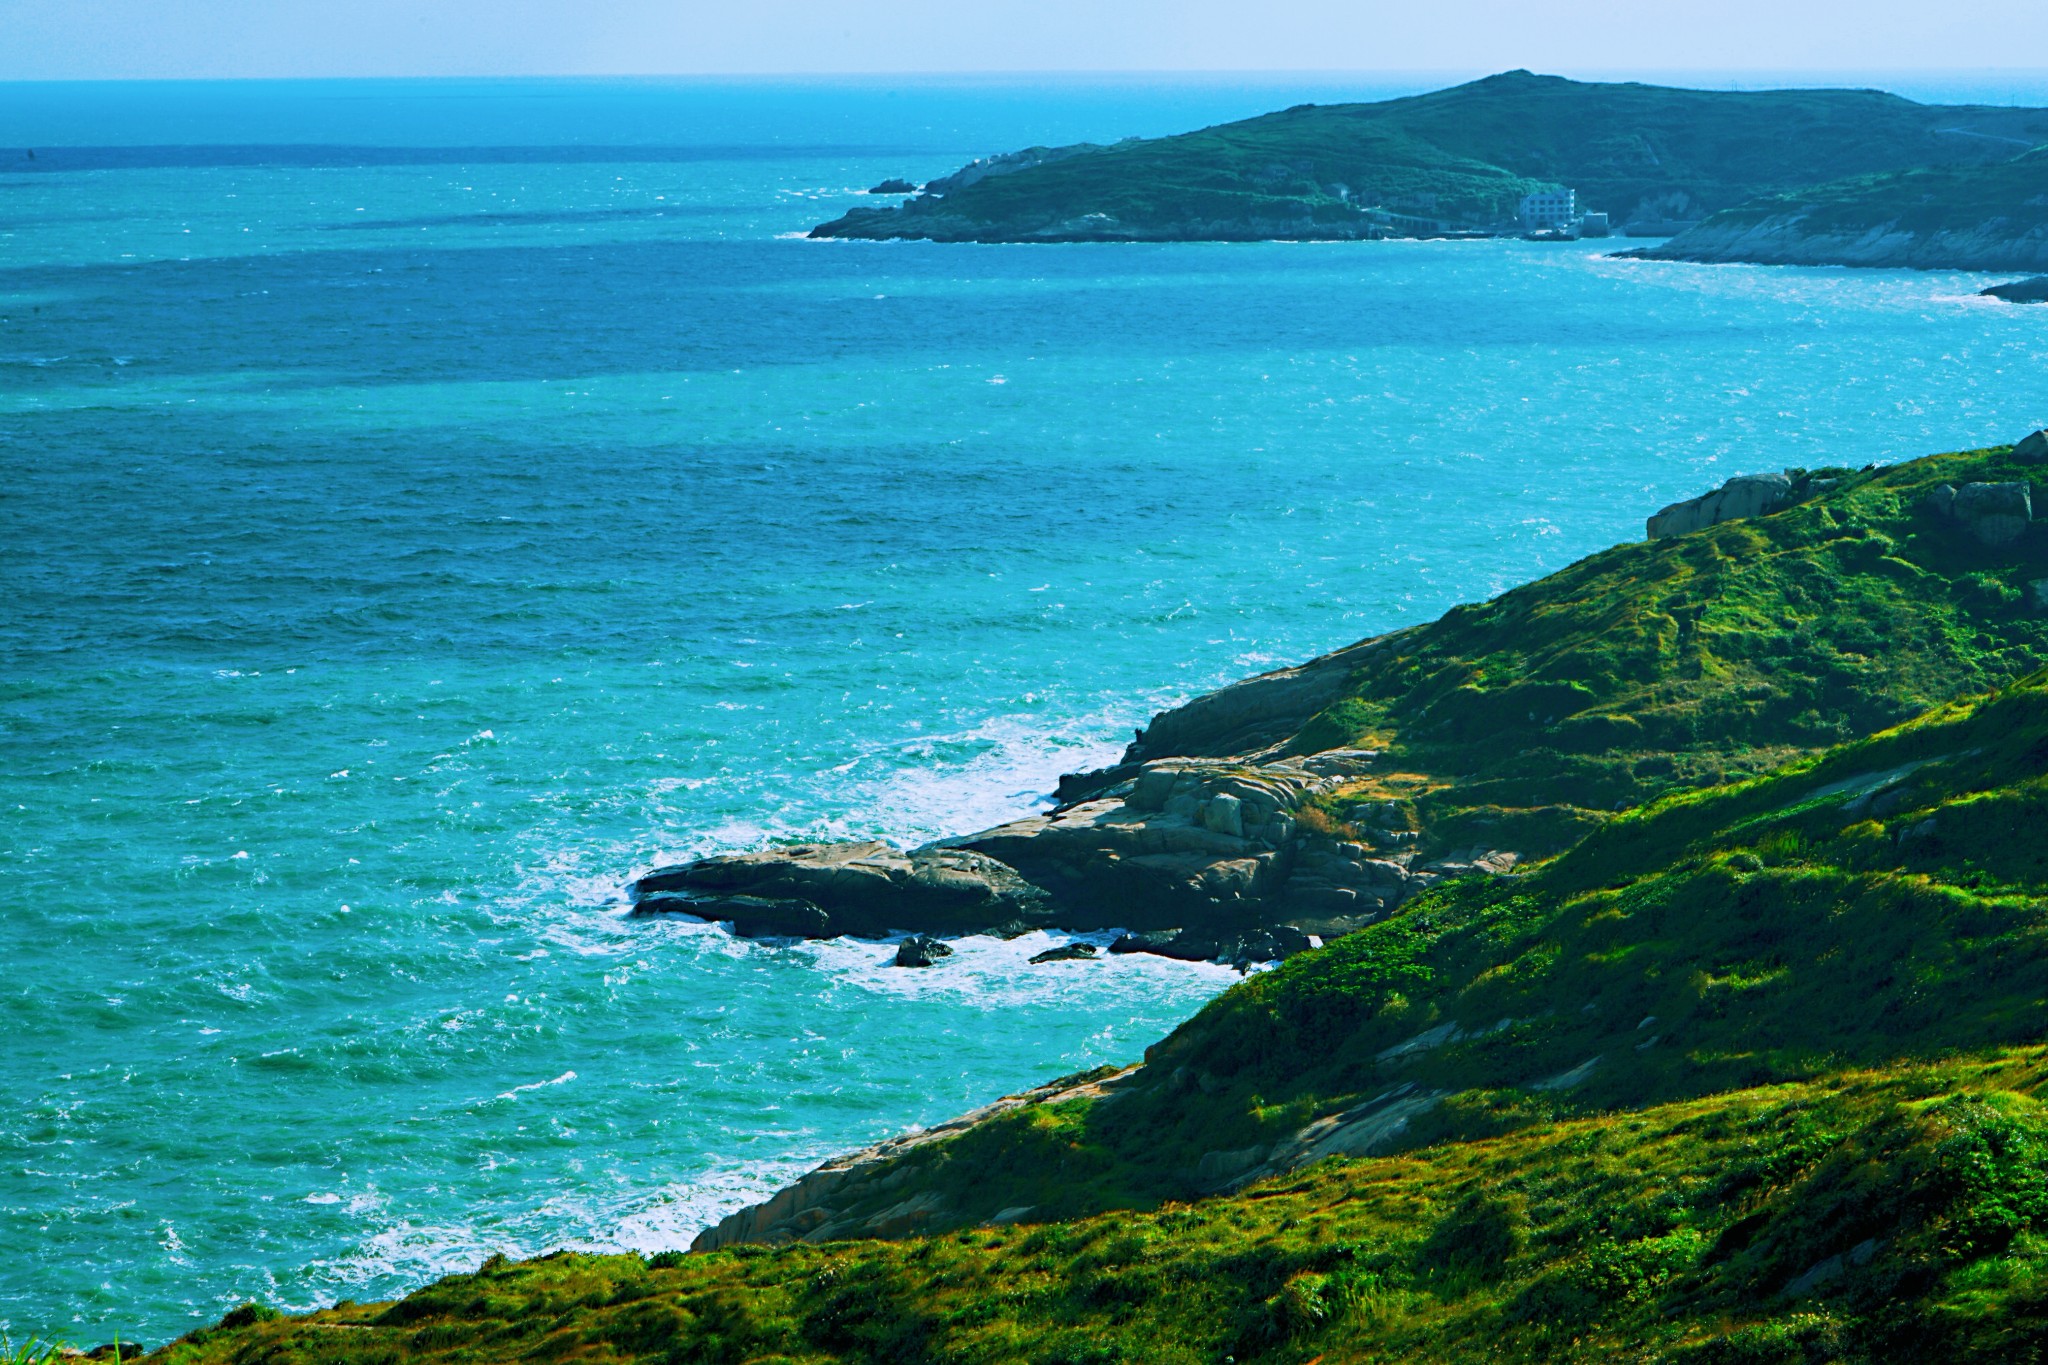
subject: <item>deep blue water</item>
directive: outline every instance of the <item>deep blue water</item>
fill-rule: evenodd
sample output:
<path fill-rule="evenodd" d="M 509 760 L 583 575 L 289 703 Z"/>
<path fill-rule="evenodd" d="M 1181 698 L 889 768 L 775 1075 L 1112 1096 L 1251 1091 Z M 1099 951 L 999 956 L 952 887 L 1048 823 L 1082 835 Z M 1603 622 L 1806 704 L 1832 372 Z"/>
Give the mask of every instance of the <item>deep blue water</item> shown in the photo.
<path fill-rule="evenodd" d="M 288 1307 L 391 1295 L 496 1250 L 667 1246 L 827 1154 L 1082 1066 L 1129 1059 L 1232 979 L 1224 970 L 1144 959 L 1027 970 L 1036 942 L 977 941 L 932 973 L 888 970 L 889 944 L 764 945 L 620 916 L 624 881 L 657 859 L 791 835 L 877 835 L 907 843 L 992 822 L 1037 802 L 1059 772 L 1106 760 L 1154 709 L 1207 686 L 1434 615 L 1639 533 L 1644 514 L 1739 471 L 1882 460 L 2009 439 L 2048 421 L 2048 312 L 1984 304 L 1970 275 L 1655 266 L 1605 260 L 1594 243 L 987 247 L 804 242 L 796 235 L 887 175 L 921 178 L 1015 145 L 1168 131 L 1308 99 L 1391 92 L 1362 83 L 911 84 L 873 81 L 0 86 L 0 1029 L 0 1329 L 158 1342 L 253 1296 Z"/>

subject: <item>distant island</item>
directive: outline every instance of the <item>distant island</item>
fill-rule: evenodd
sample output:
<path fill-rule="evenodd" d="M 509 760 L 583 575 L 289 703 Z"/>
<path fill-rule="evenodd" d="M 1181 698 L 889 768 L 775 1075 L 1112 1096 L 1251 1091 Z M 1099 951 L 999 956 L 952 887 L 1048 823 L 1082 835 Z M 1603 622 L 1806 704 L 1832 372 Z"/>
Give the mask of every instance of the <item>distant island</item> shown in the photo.
<path fill-rule="evenodd" d="M 2027 268 L 2003 248 L 1979 249 L 2048 226 L 2048 162 L 2025 154 L 2048 142 L 2048 109 L 1927 105 L 1871 90 L 1697 91 L 1628 83 L 1589 83 L 1514 71 L 1425 95 L 1372 103 L 1306 105 L 1172 137 L 1027 149 L 986 158 L 931 182 L 900 206 L 859 208 L 811 230 L 814 238 L 913 239 L 954 242 L 1341 240 L 1509 235 L 1687 237 L 1702 246 L 1690 259 L 1766 259 L 1709 252 L 1739 250 L 1727 229 L 1801 214 L 1802 194 L 1828 205 L 1865 195 L 1860 223 L 1900 196 L 1932 195 L 1929 224 L 1853 263 L 1961 265 L 1973 252 L 2002 268 Z M 1771 231 L 1779 258 L 1794 259 L 1797 233 L 1780 221 Z M 2007 225 L 1973 233 L 1995 217 Z"/>

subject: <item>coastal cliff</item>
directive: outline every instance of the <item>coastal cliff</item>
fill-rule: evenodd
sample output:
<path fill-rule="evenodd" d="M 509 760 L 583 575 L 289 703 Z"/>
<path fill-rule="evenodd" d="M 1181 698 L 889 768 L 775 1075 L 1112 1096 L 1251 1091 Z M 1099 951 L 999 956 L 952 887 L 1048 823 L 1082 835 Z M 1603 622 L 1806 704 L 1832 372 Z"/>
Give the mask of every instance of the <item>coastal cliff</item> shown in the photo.
<path fill-rule="evenodd" d="M 2025 1359 L 2048 1331 L 2048 1058 L 2040 1027 L 2048 958 L 2048 533 L 2032 517 L 2046 432 L 2013 446 L 1879 466 L 1752 476 L 1654 514 L 1649 541 L 1610 549 L 1491 602 L 1200 698 L 1151 722 L 1116 767 L 1063 784 L 1067 815 L 1100 801 L 1253 831 L 1237 781 L 1300 783 L 1294 818 L 1325 835 L 1440 848 L 1473 828 L 1508 832 L 1527 858 L 1441 877 L 1332 942 L 1249 977 L 1129 1065 L 1065 1078 L 841 1159 L 699 1236 L 695 1254 L 491 1260 L 391 1305 L 345 1305 L 294 1320 L 245 1309 L 166 1348 L 166 1365 L 538 1360 L 911 1362 L 1312 1360 L 1797 1362 Z M 1032 914 L 1073 906 L 1010 846 L 1048 835 L 1004 827 L 919 854 L 872 851 L 767 874 L 830 888 L 850 862 L 862 896 L 960 871 Z M 966 848 L 1022 879 L 944 858 Z M 946 905 L 983 904 L 964 884 Z"/>
<path fill-rule="evenodd" d="M 1998 271 L 2048 271 L 2048 146 L 1998 165 L 1919 170 L 1831 183 L 1810 190 L 1762 198 L 1718 214 L 1658 246 L 1625 254 L 1655 260 Z"/>

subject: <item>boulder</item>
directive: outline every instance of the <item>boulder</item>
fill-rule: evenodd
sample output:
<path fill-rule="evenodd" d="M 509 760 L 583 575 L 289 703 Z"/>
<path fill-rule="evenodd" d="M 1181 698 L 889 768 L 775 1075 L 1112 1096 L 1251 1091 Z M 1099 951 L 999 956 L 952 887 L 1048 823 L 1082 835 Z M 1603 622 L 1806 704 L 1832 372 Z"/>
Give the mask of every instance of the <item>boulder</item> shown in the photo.
<path fill-rule="evenodd" d="M 1064 945 L 1035 954 L 1029 959 L 1029 963 L 1035 965 L 1047 963 L 1094 959 L 1097 955 L 1097 948 L 1092 944 L 1077 942 Z"/>
<path fill-rule="evenodd" d="M 979 931 L 982 935 L 1006 941 L 1013 940 L 1047 926 L 1022 919 L 1014 919 Z"/>
<path fill-rule="evenodd" d="M 941 959 L 952 955 L 953 949 L 943 941 L 928 935 L 912 935 L 900 943 L 892 965 L 898 967 L 924 968 L 934 966 Z"/>
<path fill-rule="evenodd" d="M 1950 515 L 1984 544 L 1996 546 L 2010 544 L 2026 531 L 2032 519 L 2030 485 L 2023 482 L 1969 483 L 1957 490 Z"/>
<path fill-rule="evenodd" d="M 687 912 L 708 919 L 734 921 L 737 932 L 824 937 L 842 934 L 879 935 L 898 930 L 965 934 L 1016 921 L 1039 926 L 1050 920 L 1046 895 L 1006 864 L 968 849 L 928 848 L 905 853 L 878 842 L 797 845 L 745 854 L 722 855 L 654 870 L 633 884 L 636 913 Z"/>
<path fill-rule="evenodd" d="M 2014 457 L 2024 463 L 2033 464 L 2048 463 L 2048 429 L 2032 433 L 2015 445 L 2013 452 Z"/>
<path fill-rule="evenodd" d="M 1792 482 L 1784 473 L 1733 477 L 1718 489 L 1700 497 L 1668 506 L 1647 520 L 1646 527 L 1649 539 L 1660 539 L 1685 534 L 1736 519 L 1767 514 L 1782 505 L 1791 494 Z"/>
<path fill-rule="evenodd" d="M 866 193 L 878 195 L 907 195 L 917 193 L 918 187 L 911 182 L 898 178 L 888 178 L 870 188 Z"/>

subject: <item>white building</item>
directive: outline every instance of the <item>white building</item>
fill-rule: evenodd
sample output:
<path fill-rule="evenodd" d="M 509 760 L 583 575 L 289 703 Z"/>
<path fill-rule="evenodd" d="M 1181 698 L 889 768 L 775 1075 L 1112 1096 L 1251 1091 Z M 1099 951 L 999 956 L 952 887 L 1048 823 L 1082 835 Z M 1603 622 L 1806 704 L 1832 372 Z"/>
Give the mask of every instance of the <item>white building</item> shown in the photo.
<path fill-rule="evenodd" d="M 1541 191 L 1525 196 L 1520 202 L 1519 217 L 1522 228 L 1527 232 L 1570 230 L 1577 220 L 1576 192 L 1568 187 Z"/>

